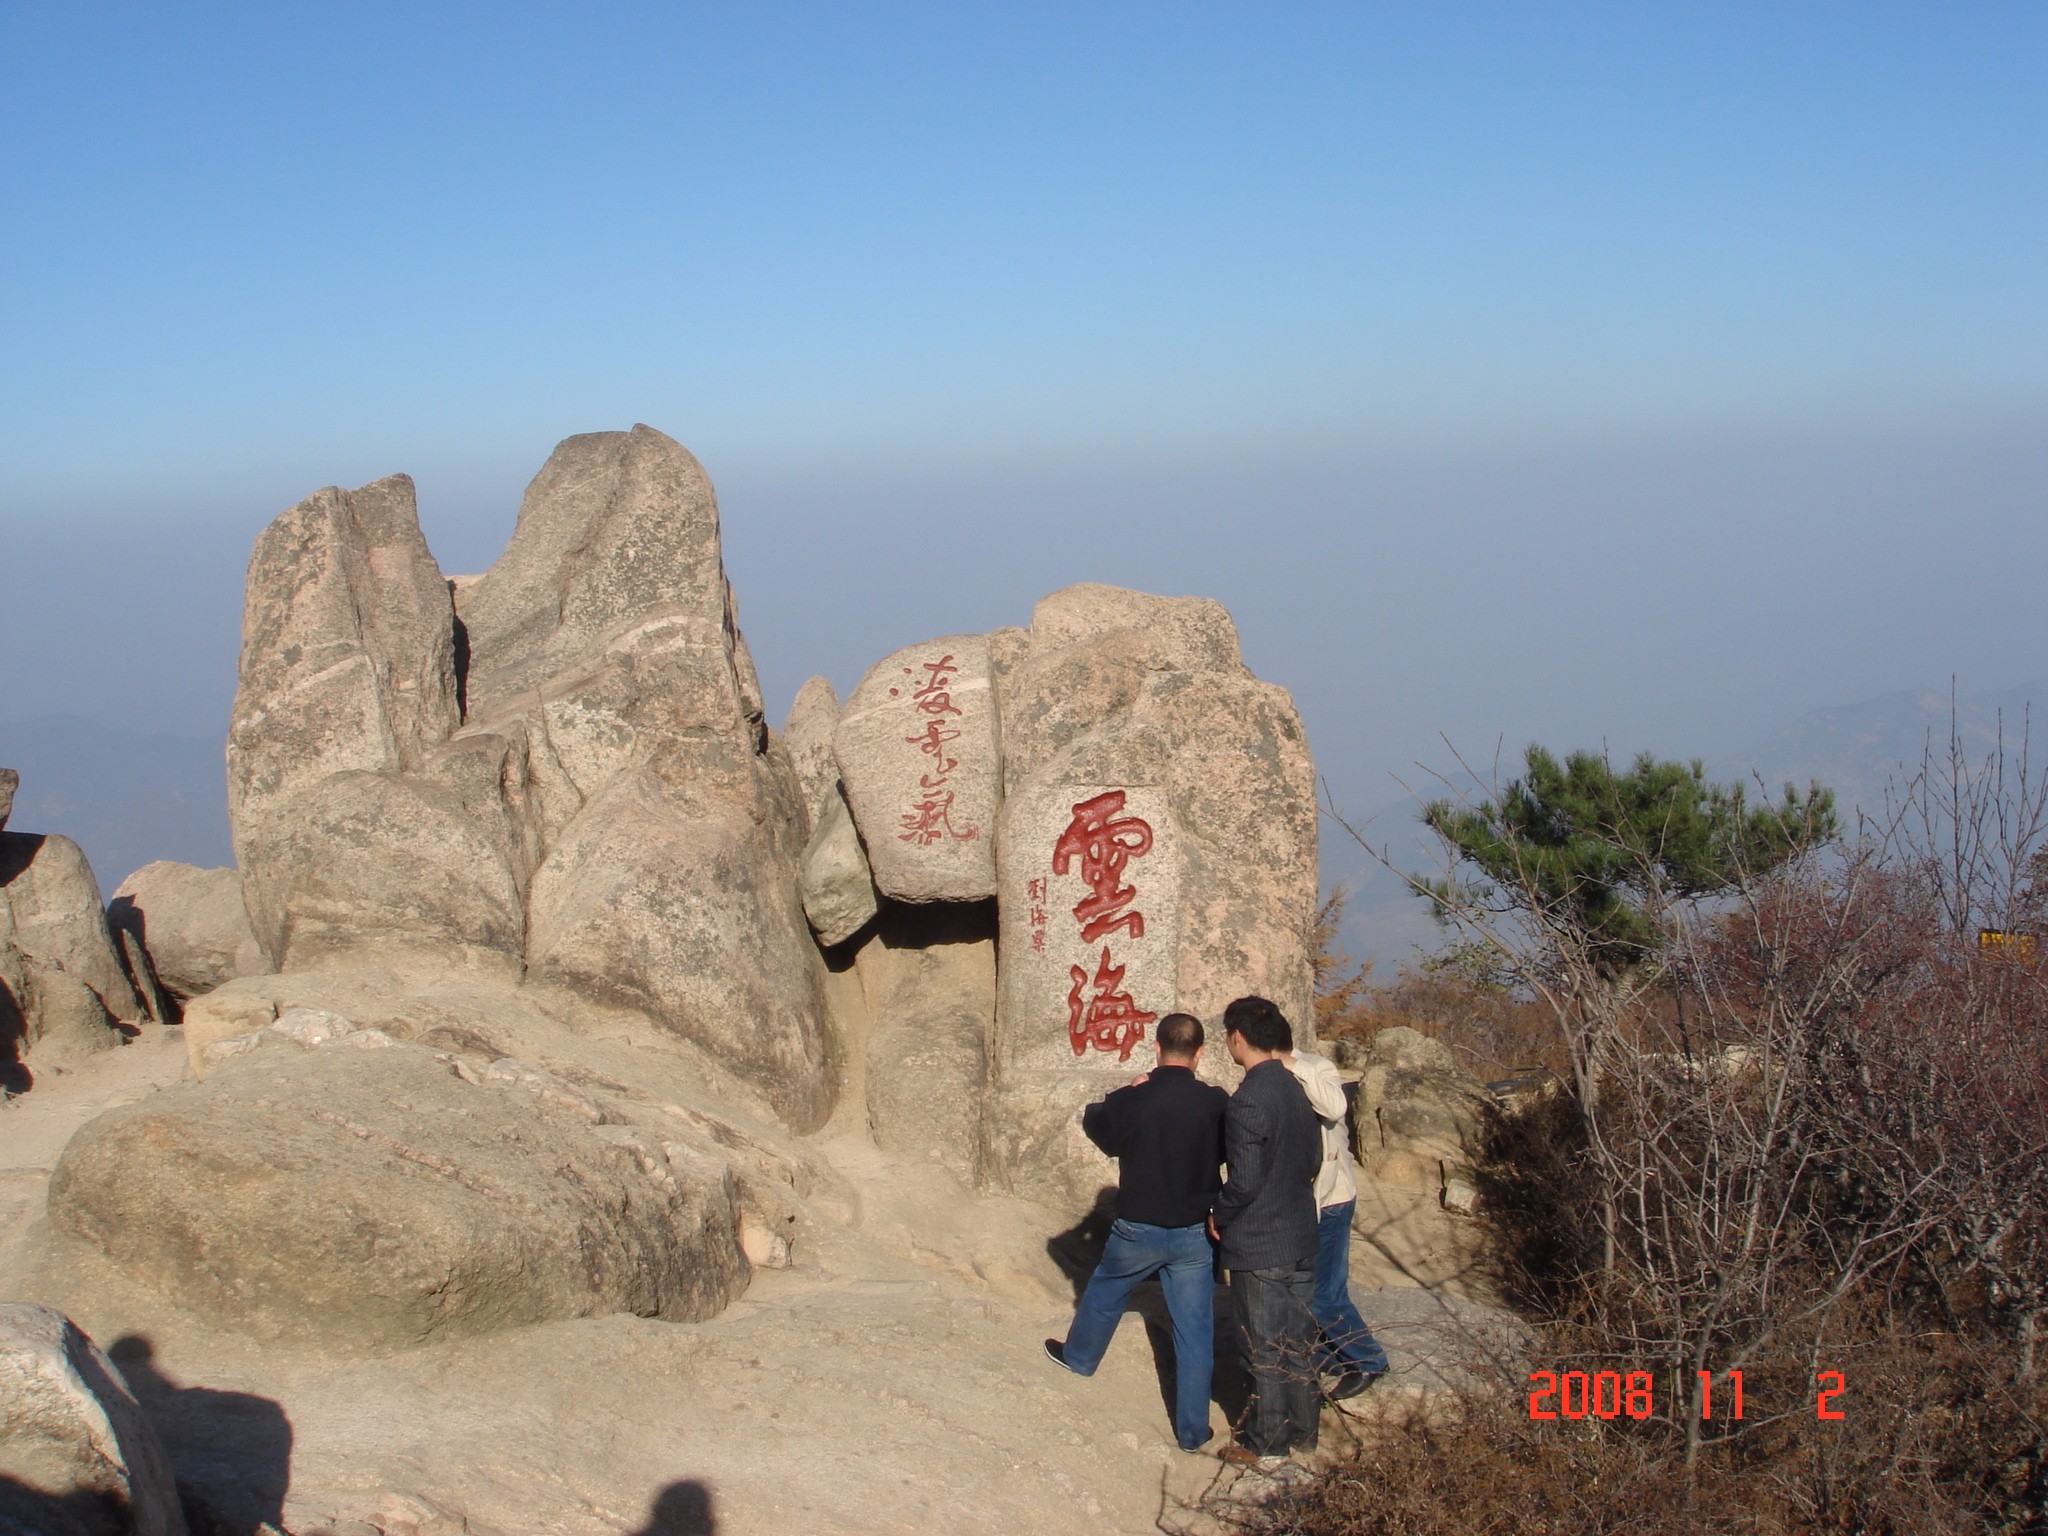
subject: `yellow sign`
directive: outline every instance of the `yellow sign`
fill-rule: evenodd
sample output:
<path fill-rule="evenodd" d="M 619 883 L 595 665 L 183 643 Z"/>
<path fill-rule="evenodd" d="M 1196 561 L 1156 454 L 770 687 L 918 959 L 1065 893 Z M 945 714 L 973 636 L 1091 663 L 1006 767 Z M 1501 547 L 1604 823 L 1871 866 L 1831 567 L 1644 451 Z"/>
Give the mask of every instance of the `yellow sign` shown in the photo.
<path fill-rule="evenodd" d="M 1981 951 L 2007 953 L 2023 959 L 2033 957 L 2038 939 L 2033 934 L 1991 929 L 1979 929 L 1978 942 Z"/>

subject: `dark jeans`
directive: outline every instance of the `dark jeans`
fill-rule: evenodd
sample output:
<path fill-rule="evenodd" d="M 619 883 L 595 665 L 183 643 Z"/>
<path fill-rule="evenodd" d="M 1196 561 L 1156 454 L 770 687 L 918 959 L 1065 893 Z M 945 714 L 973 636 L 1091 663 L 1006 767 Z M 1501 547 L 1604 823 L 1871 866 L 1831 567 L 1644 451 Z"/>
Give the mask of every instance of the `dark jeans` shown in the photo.
<path fill-rule="evenodd" d="M 1316 1258 L 1313 1311 L 1321 1336 L 1318 1358 L 1322 1369 L 1333 1374 L 1355 1369 L 1371 1375 L 1388 1369 L 1388 1359 L 1350 1298 L 1348 1287 L 1350 1242 L 1355 1200 L 1322 1209 Z"/>
<path fill-rule="evenodd" d="M 1321 1397 L 1315 1354 L 1318 1332 L 1313 1312 L 1315 1266 L 1306 1258 L 1292 1267 L 1231 1271 L 1231 1289 L 1244 1335 L 1255 1396 L 1246 1425 L 1239 1431 L 1239 1443 L 1260 1456 L 1316 1447 Z"/>
<path fill-rule="evenodd" d="M 1172 1322 L 1176 1382 L 1175 1433 L 1181 1448 L 1193 1450 L 1210 1438 L 1209 1407 L 1213 1367 L 1213 1304 L 1214 1270 L 1211 1244 L 1204 1225 L 1170 1228 L 1117 1220 L 1113 1223 L 1104 1254 L 1086 1286 L 1064 1346 L 1065 1364 L 1083 1376 L 1093 1375 L 1114 1334 L 1133 1288 L 1157 1273 Z"/>

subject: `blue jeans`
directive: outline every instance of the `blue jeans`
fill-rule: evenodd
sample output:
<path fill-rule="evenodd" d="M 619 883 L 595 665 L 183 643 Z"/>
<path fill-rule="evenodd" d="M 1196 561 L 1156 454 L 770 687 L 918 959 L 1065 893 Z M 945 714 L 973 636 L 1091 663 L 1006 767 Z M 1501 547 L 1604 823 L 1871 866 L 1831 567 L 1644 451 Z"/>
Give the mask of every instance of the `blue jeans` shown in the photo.
<path fill-rule="evenodd" d="M 1102 1260 L 1092 1274 L 1080 1301 L 1063 1350 L 1066 1365 L 1083 1376 L 1093 1375 L 1112 1338 L 1134 1286 L 1156 1274 L 1160 1280 L 1172 1323 L 1176 1381 L 1175 1432 L 1181 1448 L 1194 1450 L 1210 1437 L 1209 1408 L 1214 1346 L 1213 1299 L 1214 1275 L 1212 1249 L 1204 1225 L 1171 1228 L 1117 1220 L 1113 1223 Z"/>
<path fill-rule="evenodd" d="M 1354 1369 L 1370 1374 L 1388 1369 L 1388 1358 L 1351 1300 L 1348 1289 L 1350 1241 L 1355 1200 L 1324 1208 L 1320 1216 L 1312 1310 L 1321 1335 L 1318 1356 L 1321 1369 L 1332 1374 Z"/>

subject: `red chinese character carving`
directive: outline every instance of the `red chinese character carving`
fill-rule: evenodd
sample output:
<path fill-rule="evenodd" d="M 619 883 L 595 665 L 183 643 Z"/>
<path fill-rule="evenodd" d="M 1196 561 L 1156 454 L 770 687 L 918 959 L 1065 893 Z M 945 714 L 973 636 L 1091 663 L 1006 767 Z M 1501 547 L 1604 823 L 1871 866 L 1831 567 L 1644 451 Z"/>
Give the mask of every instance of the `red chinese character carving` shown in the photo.
<path fill-rule="evenodd" d="M 911 695 L 916 708 L 929 715 L 936 716 L 946 714 L 960 716 L 963 712 L 953 704 L 950 698 L 950 679 L 946 674 L 958 667 L 953 655 L 948 654 L 939 660 L 922 663 L 926 676 L 923 682 Z M 905 674 L 916 677 L 911 668 L 904 668 Z"/>
<path fill-rule="evenodd" d="M 1121 927 L 1134 939 L 1144 935 L 1143 915 L 1135 909 L 1123 911 L 1135 898 L 1135 888 L 1119 884 L 1128 859 L 1144 856 L 1152 847 L 1153 835 L 1149 824 L 1136 816 L 1119 816 L 1127 804 L 1125 791 L 1113 790 L 1073 806 L 1073 820 L 1055 844 L 1052 862 L 1054 874 L 1066 875 L 1077 857 L 1080 862 L 1080 877 L 1091 893 L 1072 908 L 1085 942 L 1092 942 Z"/>
<path fill-rule="evenodd" d="M 957 759 L 947 757 L 944 745 L 959 738 L 962 733 L 958 729 L 946 730 L 937 719 L 929 722 L 923 734 L 903 738 L 908 744 L 917 745 L 922 753 L 936 759 L 936 773 L 941 782 L 958 764 Z"/>
<path fill-rule="evenodd" d="M 1084 996 L 1092 981 L 1085 967 L 1077 965 L 1069 967 L 1073 985 L 1068 996 L 1070 1040 L 1076 1057 L 1084 1055 L 1089 1046 L 1104 1052 L 1116 1052 L 1121 1060 L 1128 1060 L 1133 1049 L 1144 1037 L 1145 1025 L 1155 1021 L 1158 1015 L 1138 1009 L 1128 993 L 1120 989 L 1127 967 L 1111 965 L 1110 949 L 1105 945 L 1093 980 L 1093 995 Z"/>
<path fill-rule="evenodd" d="M 927 785 L 924 798 L 900 818 L 900 823 L 905 830 L 899 833 L 899 839 L 920 846 L 929 846 L 945 836 L 961 842 L 978 838 L 978 827 L 956 828 L 949 821 L 954 799 L 954 791 Z"/>

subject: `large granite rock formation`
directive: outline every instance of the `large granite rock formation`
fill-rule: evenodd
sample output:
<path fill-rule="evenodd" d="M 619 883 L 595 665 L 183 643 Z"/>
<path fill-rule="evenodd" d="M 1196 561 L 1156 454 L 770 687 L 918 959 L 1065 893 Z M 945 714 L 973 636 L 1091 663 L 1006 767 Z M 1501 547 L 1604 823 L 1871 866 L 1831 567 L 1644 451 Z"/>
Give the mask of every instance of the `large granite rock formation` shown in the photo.
<path fill-rule="evenodd" d="M 19 773 L 12 769 L 0 768 L 0 831 L 4 831 L 12 809 L 13 803 L 19 784 Z"/>
<path fill-rule="evenodd" d="M 1170 1010 L 1196 1013 L 1219 1036 L 1223 1006 L 1246 992 L 1272 997 L 1306 1043 L 1313 1029 L 1310 959 L 1317 890 L 1315 778 L 1304 732 L 1288 694 L 1244 670 L 1230 616 L 1214 601 L 1163 598 L 1086 583 L 1040 602 L 1028 635 L 1008 637 L 997 647 L 1003 769 L 1000 849 L 1001 979 L 986 1169 L 1008 1187 L 1082 1204 L 1106 1181 L 1107 1167 L 1077 1131 L 1077 1108 L 1141 1069 L 1148 1025 Z"/>
<path fill-rule="evenodd" d="M 887 656 L 870 670 L 835 726 L 835 756 L 877 886 L 898 903 L 854 960 L 868 1010 L 866 1098 L 878 1140 L 893 1109 L 891 1075 L 936 1070 L 946 1086 L 928 1097 L 973 1130 L 986 1183 L 1085 1206 L 1113 1173 L 1077 1131 L 1076 1110 L 1145 1066 L 1149 1025 L 1171 1010 L 1193 1011 L 1215 1026 L 1230 999 L 1252 991 L 1274 997 L 1306 1039 L 1312 1029 L 1310 957 L 1317 892 L 1315 778 L 1304 734 L 1288 694 L 1244 670 L 1233 623 L 1219 604 L 1081 584 L 1040 602 L 1030 628 L 945 638 Z M 941 978 L 950 967 L 903 960 L 963 921 L 944 909 L 994 894 L 1000 919 L 998 1002 Z M 925 1139 L 951 1152 L 968 1132 L 933 1122 Z"/>
<path fill-rule="evenodd" d="M 527 1323 L 621 1311 L 691 1321 L 715 1314 L 747 1284 L 736 1173 L 707 1139 L 680 1128 L 635 1126 L 556 1075 L 505 1058 L 481 1067 L 314 1009 L 297 1009 L 227 1053 L 206 1082 L 181 1085 L 97 1118 L 76 1135 L 59 1160 L 48 1194 L 52 1225 L 183 1303 L 248 1331 L 357 1349 L 402 1346 Z"/>
<path fill-rule="evenodd" d="M 231 808 L 249 915 L 268 960 L 286 971 L 364 956 L 481 968 L 645 1012 L 757 1083 L 794 1127 L 821 1124 L 832 1104 L 835 1064 L 824 1017 L 823 970 L 803 916 L 799 870 L 807 820 L 794 768 L 764 724 L 760 692 L 722 569 L 715 498 L 698 462 L 662 433 L 642 428 L 567 438 L 529 487 L 511 543 L 486 575 L 456 583 L 460 609 L 419 533 L 410 480 L 396 476 L 355 492 L 323 491 L 282 515 L 260 538 L 250 568 L 241 677 L 229 747 Z"/>
<path fill-rule="evenodd" d="M 31 1536 L 185 1536 L 186 1528 L 171 1468 L 155 1433 L 117 1368 L 67 1317 L 51 1308 L 23 1303 L 0 1303 L 0 1510 L 0 1530 Z"/>
<path fill-rule="evenodd" d="M 238 977 L 265 973 L 270 968 L 247 918 L 240 876 L 233 868 L 204 868 L 173 861 L 155 861 L 134 872 L 116 889 L 107 909 L 111 923 L 141 941 L 163 990 L 182 1001 L 207 993 Z"/>

